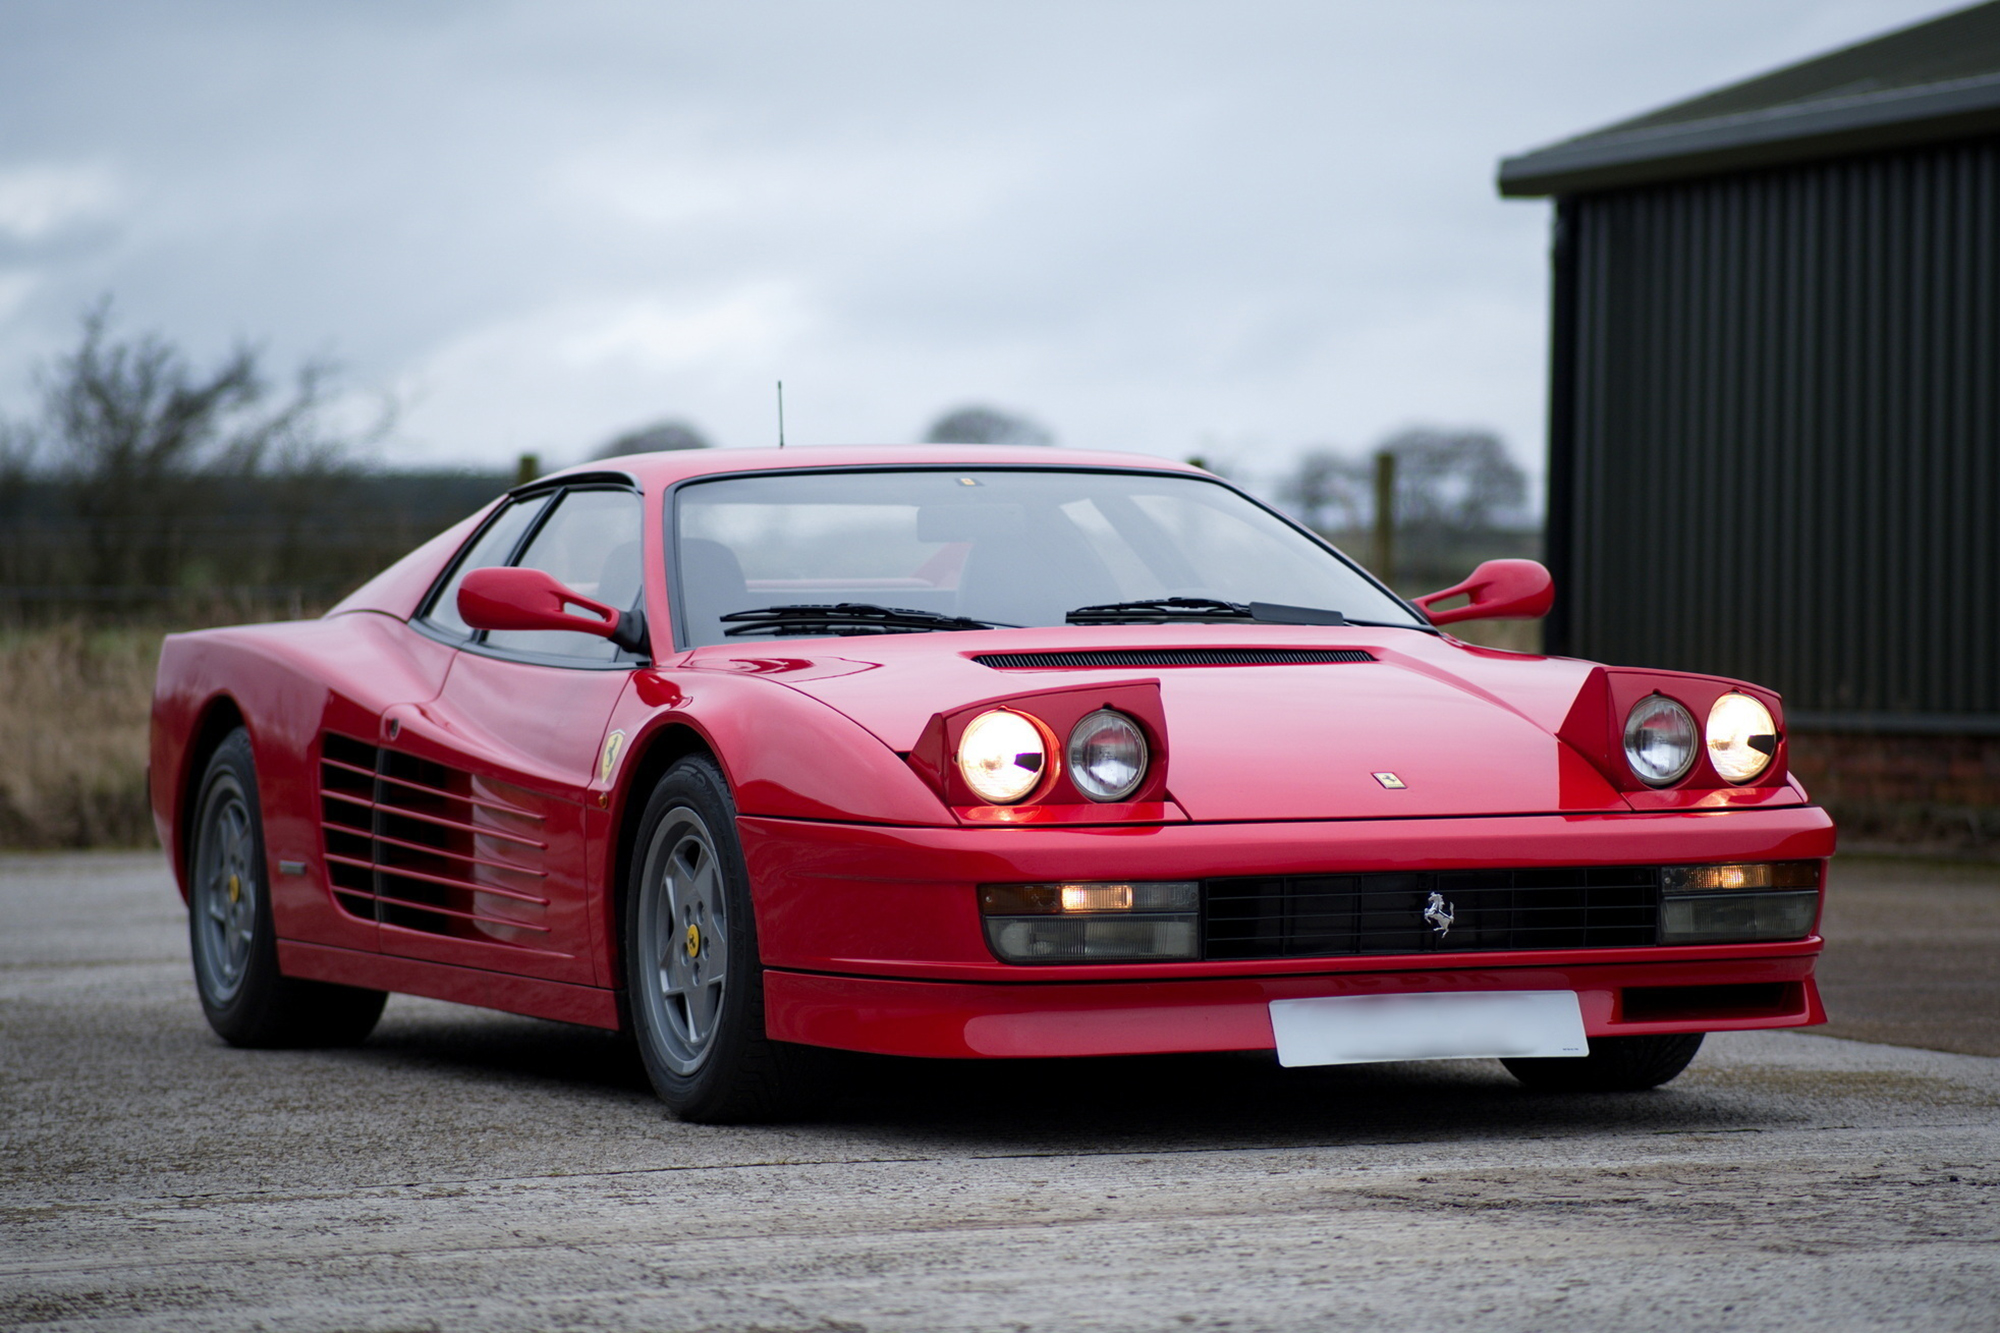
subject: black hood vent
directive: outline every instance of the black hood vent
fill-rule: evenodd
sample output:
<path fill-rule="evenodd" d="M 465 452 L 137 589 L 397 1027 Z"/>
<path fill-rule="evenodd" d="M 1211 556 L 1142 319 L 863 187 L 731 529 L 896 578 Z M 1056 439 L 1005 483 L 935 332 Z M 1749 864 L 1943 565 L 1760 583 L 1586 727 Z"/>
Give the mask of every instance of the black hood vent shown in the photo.
<path fill-rule="evenodd" d="M 1186 648 L 1182 649 L 1109 649 L 1033 652 L 1003 652 L 974 654 L 973 660 L 991 669 L 1009 670 L 1084 668 L 1131 668 L 1335 664 L 1375 662 L 1372 653 L 1359 649 Z"/>

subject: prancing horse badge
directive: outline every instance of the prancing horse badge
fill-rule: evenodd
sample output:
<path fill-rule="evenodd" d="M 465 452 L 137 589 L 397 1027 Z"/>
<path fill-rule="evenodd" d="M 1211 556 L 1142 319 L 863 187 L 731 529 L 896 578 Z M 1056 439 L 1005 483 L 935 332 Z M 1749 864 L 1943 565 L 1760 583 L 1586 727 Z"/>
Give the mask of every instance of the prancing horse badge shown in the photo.
<path fill-rule="evenodd" d="M 1421 917 L 1431 924 L 1437 936 L 1441 939 L 1447 935 L 1455 919 L 1452 906 L 1439 892 L 1431 891 Z"/>
<path fill-rule="evenodd" d="M 617 762 L 626 738 L 623 730 L 613 730 L 605 738 L 601 753 L 599 765 L 599 779 L 602 784 L 608 785 L 616 768 Z"/>

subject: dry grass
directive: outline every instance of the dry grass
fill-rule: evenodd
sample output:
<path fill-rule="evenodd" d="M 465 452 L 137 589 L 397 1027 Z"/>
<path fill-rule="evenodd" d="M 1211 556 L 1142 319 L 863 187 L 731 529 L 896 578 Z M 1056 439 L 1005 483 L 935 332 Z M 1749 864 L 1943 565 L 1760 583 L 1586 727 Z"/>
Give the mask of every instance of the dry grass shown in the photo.
<path fill-rule="evenodd" d="M 60 627 L 0 634 L 0 849 L 29 849 L 145 846 L 155 842 L 145 787 L 150 697 L 163 629 Z"/>

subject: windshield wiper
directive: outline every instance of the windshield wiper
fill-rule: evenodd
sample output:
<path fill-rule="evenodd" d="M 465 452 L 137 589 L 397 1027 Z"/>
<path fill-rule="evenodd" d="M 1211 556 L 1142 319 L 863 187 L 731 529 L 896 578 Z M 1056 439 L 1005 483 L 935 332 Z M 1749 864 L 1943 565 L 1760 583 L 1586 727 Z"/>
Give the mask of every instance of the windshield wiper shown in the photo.
<path fill-rule="evenodd" d="M 1158 623 L 1240 620 L 1280 624 L 1338 626 L 1350 623 L 1339 611 L 1260 602 L 1238 603 L 1203 597 L 1166 597 L 1078 607 L 1065 615 L 1069 624 Z"/>
<path fill-rule="evenodd" d="M 733 627 L 724 630 L 726 636 L 769 634 L 776 636 L 798 636 L 828 633 L 845 635 L 974 630 L 1015 627 L 924 610 L 888 607 L 865 603 L 844 602 L 837 604 L 794 604 L 751 609 L 723 615 L 718 620 Z"/>

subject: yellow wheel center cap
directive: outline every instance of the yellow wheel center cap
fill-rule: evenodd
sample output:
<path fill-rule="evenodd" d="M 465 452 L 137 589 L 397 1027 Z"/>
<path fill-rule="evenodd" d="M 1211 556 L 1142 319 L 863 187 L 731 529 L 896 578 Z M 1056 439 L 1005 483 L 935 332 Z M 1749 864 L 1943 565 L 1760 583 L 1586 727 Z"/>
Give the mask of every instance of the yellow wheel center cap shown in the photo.
<path fill-rule="evenodd" d="M 227 884 L 229 899 L 232 904 L 236 903 L 240 900 L 241 892 L 241 881 L 238 875 L 232 874 L 229 878 Z"/>
<path fill-rule="evenodd" d="M 698 925 L 690 923 L 686 930 L 685 941 L 686 952 L 690 958 L 697 956 L 700 950 L 701 942 L 701 935 Z"/>

